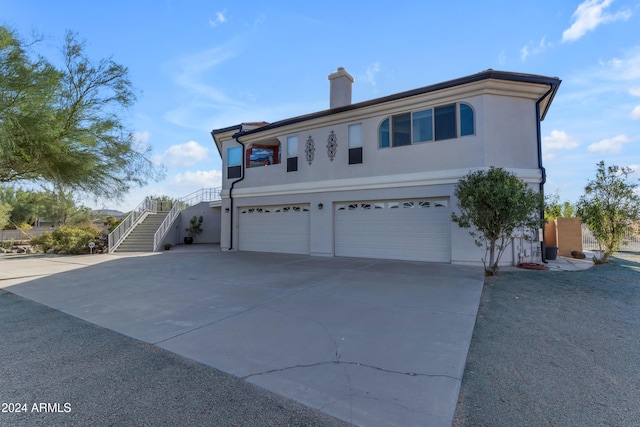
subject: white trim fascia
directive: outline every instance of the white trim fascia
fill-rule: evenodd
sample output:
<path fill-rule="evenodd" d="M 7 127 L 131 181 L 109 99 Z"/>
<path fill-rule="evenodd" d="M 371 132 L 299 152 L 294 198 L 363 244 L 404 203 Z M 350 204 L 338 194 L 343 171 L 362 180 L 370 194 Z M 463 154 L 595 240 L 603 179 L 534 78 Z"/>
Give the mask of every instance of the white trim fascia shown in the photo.
<path fill-rule="evenodd" d="M 422 172 L 417 173 L 355 178 L 337 179 L 289 184 L 264 186 L 247 188 L 235 188 L 233 194 L 234 199 L 240 198 L 287 195 L 347 191 L 370 190 L 411 187 L 433 185 L 450 185 L 455 184 L 468 173 L 490 169 L 486 168 L 477 168 Z M 542 179 L 541 169 L 507 169 L 506 171 L 513 173 L 528 184 L 539 184 Z M 229 189 L 222 191 L 221 196 L 224 200 L 229 198 Z"/>

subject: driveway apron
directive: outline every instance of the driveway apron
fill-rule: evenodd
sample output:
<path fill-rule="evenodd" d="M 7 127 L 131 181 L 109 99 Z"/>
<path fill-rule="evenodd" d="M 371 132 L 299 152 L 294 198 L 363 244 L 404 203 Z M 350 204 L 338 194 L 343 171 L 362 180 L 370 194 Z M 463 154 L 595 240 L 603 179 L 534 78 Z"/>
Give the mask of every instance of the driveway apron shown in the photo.
<path fill-rule="evenodd" d="M 271 391 L 357 425 L 378 426 L 451 426 L 482 290 L 483 268 L 447 264 L 241 252 L 221 252 L 215 247 L 179 248 L 145 257 L 140 254 L 55 258 L 45 257 L 26 260 L 3 260 L 0 284 L 6 290 L 115 331 L 152 344 L 232 374 Z M 75 266 L 61 266 L 67 260 Z"/>

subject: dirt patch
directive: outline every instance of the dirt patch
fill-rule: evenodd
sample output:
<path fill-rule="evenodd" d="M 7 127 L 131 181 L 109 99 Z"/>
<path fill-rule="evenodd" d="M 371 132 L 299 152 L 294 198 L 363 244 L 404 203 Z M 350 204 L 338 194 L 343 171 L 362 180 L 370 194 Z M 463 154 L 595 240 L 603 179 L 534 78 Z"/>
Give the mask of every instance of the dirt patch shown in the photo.
<path fill-rule="evenodd" d="M 523 270 L 508 272 L 486 279 L 454 421 L 455 426 L 543 425 L 634 425 L 640 417 L 638 398 L 640 391 L 640 367 L 637 362 L 640 346 L 640 253 L 619 253 L 609 265 L 600 265 L 581 272 L 532 271 Z"/>

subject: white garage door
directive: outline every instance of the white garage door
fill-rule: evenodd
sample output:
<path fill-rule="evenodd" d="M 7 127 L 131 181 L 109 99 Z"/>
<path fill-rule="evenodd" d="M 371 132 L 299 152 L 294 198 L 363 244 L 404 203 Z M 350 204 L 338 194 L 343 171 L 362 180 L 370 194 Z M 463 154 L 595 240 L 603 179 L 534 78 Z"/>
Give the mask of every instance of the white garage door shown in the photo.
<path fill-rule="evenodd" d="M 360 257 L 445 262 L 451 262 L 450 216 L 449 199 L 424 199 L 372 201 L 340 203 L 335 204 L 335 256 Z"/>
<path fill-rule="evenodd" d="M 310 248 L 310 224 L 309 205 L 284 205 L 278 206 L 244 207 L 239 209 L 239 250 L 248 251 L 273 252 L 299 254 L 309 254 Z"/>

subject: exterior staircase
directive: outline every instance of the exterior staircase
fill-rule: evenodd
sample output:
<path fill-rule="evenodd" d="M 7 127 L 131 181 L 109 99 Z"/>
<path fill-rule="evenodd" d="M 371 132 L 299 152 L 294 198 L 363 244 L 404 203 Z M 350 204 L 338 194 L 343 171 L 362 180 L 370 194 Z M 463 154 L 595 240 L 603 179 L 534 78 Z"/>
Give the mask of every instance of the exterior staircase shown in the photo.
<path fill-rule="evenodd" d="M 158 212 L 156 213 L 150 213 L 138 224 L 137 224 L 119 245 L 114 252 L 150 252 L 154 251 L 154 236 L 159 227 L 163 222 L 168 212 Z"/>

